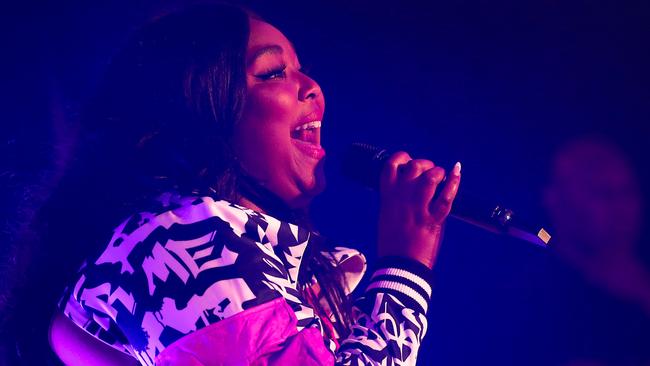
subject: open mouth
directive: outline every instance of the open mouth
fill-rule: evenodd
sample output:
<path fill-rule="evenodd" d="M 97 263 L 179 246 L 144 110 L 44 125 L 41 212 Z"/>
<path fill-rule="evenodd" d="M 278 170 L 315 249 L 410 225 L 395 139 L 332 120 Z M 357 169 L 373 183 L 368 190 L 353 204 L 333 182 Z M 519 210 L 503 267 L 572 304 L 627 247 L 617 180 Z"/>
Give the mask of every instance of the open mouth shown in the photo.
<path fill-rule="evenodd" d="M 320 135 L 321 121 L 311 121 L 298 126 L 291 132 L 291 138 L 295 145 L 304 153 L 314 158 L 319 159 L 325 155 L 325 151 L 320 144 Z"/>
<path fill-rule="evenodd" d="M 291 138 L 295 139 L 316 145 L 320 145 L 320 135 L 321 121 L 311 121 L 298 126 L 291 132 Z"/>

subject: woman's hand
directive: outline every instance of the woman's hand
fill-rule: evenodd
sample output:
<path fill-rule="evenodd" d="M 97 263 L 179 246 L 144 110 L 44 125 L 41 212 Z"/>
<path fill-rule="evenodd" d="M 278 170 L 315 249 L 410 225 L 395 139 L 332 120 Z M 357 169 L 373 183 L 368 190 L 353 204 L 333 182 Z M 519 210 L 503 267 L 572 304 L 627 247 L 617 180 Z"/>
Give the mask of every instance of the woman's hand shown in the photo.
<path fill-rule="evenodd" d="M 449 213 L 460 184 L 460 163 L 456 164 L 445 180 L 445 170 L 436 166 L 431 160 L 413 159 L 405 152 L 400 151 L 392 155 L 383 168 L 380 185 L 381 202 L 378 229 L 378 256 L 398 256 L 412 258 L 424 264 L 429 268 L 433 267 L 442 237 L 443 225 Z M 441 192 L 433 199 L 439 186 L 441 186 Z"/>

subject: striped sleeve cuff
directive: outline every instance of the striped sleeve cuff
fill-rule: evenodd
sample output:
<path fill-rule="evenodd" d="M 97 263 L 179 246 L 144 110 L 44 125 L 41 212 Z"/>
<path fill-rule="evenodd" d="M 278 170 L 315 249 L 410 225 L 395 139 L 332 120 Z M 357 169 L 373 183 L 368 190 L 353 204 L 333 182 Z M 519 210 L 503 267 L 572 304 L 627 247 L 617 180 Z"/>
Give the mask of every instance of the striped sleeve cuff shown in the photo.
<path fill-rule="evenodd" d="M 379 260 L 377 268 L 373 274 L 366 291 L 369 294 L 381 292 L 390 294 L 396 297 L 406 306 L 422 313 L 426 313 L 432 294 L 432 270 L 419 262 L 408 258 L 398 257 L 384 257 Z"/>

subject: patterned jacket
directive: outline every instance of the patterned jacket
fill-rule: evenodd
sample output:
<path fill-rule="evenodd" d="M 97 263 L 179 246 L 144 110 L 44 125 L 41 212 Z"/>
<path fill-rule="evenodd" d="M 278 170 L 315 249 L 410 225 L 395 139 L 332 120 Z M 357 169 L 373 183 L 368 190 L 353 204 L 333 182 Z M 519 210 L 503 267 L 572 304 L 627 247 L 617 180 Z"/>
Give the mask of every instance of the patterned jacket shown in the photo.
<path fill-rule="evenodd" d="M 323 330 L 323 321 L 299 294 L 296 285 L 303 255 L 307 248 L 322 237 L 305 229 L 229 202 L 206 197 L 184 197 L 168 194 L 161 196 L 160 207 L 132 215 L 115 229 L 107 246 L 99 256 L 87 261 L 79 271 L 78 280 L 65 290 L 59 306 L 66 316 L 93 336 L 135 358 L 143 365 L 411 365 L 415 364 L 419 346 L 427 328 L 426 313 L 431 294 L 430 270 L 417 262 L 398 258 L 381 259 L 362 295 L 353 302 L 351 334 L 346 339 L 330 340 Z M 355 250 L 339 247 L 328 254 L 334 263 L 343 267 L 348 294 L 358 285 L 366 267 L 365 258 Z"/>

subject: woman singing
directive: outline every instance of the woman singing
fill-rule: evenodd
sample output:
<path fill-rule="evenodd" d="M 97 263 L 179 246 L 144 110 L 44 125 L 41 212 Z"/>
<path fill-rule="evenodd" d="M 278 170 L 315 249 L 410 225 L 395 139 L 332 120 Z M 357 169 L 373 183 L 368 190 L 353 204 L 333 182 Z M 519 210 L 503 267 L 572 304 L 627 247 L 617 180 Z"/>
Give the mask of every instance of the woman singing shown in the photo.
<path fill-rule="evenodd" d="M 366 289 L 355 300 L 347 300 L 365 270 L 365 259 L 359 252 L 332 244 L 308 225 L 308 204 L 325 188 L 320 130 L 328 125 L 323 119 L 324 96 L 317 83 L 304 73 L 291 42 L 277 29 L 255 15 L 233 6 L 199 5 L 159 18 L 136 33 L 113 61 L 102 85 L 86 112 L 74 163 L 42 213 L 41 242 L 69 252 L 69 265 L 81 269 L 70 277 L 50 326 L 50 344 L 61 360 L 68 365 L 267 365 L 372 365 L 415 364 L 418 348 L 427 328 L 426 313 L 432 290 L 431 273 L 441 239 L 441 231 L 460 183 L 460 163 L 449 174 L 429 160 L 411 159 L 405 152 L 394 153 L 382 171 L 378 242 L 379 258 Z"/>

